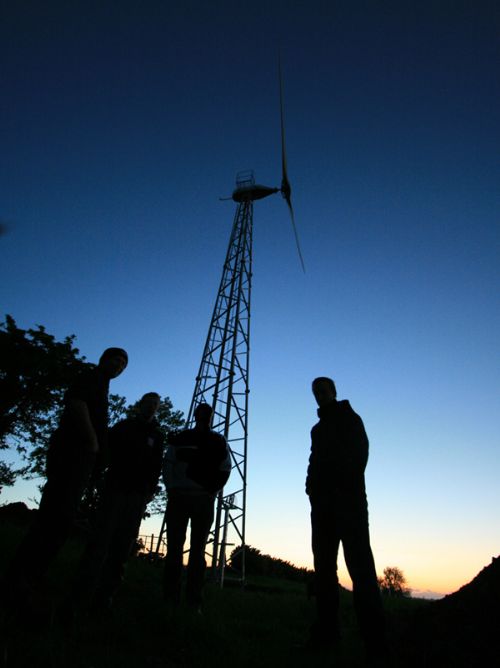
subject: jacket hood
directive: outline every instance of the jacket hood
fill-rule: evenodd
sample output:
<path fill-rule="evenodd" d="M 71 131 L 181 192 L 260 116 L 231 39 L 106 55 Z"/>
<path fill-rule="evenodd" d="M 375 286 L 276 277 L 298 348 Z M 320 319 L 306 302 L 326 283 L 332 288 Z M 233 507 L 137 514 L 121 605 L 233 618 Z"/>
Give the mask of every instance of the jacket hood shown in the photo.
<path fill-rule="evenodd" d="M 321 419 L 326 418 L 333 415 L 343 413 L 354 412 L 348 400 L 343 400 L 339 401 L 335 400 L 330 403 L 320 407 L 317 410 L 318 417 Z"/>

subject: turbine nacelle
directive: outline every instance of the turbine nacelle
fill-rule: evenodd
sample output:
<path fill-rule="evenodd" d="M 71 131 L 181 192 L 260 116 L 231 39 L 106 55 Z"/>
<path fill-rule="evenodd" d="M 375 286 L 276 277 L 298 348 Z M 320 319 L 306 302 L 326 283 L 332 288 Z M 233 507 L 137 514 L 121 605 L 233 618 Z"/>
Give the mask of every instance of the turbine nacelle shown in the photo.
<path fill-rule="evenodd" d="M 241 185 L 235 189 L 232 195 L 232 199 L 236 202 L 252 201 L 264 198 L 280 191 L 280 189 L 257 184 Z"/>

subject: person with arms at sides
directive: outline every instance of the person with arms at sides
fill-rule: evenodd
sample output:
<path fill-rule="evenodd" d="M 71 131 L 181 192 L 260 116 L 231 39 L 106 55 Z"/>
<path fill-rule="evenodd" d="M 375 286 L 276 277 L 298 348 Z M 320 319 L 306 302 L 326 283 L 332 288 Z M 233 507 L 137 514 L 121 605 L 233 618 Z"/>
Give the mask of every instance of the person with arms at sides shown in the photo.
<path fill-rule="evenodd" d="M 347 400 L 338 401 L 334 381 L 327 377 L 319 377 L 312 382 L 312 391 L 317 402 L 319 422 L 313 426 L 311 433 L 312 443 L 306 482 L 306 490 L 311 506 L 312 546 L 314 561 L 317 618 L 311 629 L 307 645 L 311 650 L 335 645 L 340 640 L 339 611 L 339 584 L 337 574 L 338 549 L 341 541 L 346 563 L 353 585 L 354 605 L 368 660 L 374 663 L 385 658 L 385 636 L 382 604 L 370 542 L 367 501 L 364 474 L 368 458 L 368 440 L 362 420 L 353 410 Z"/>
<path fill-rule="evenodd" d="M 205 556 L 205 549 L 214 516 L 214 503 L 217 495 L 228 480 L 231 466 L 230 455 L 225 438 L 211 429 L 213 410 L 209 404 L 200 403 L 194 411 L 195 427 L 169 436 L 164 465 L 164 479 L 168 496 L 166 514 L 167 538 L 167 554 L 165 560 L 164 583 L 164 598 L 175 607 L 179 604 L 181 596 L 181 582 L 183 562 L 183 550 L 188 523 L 191 522 L 190 547 L 187 571 L 186 596 L 188 605 L 201 613 L 202 593 L 206 565 Z"/>

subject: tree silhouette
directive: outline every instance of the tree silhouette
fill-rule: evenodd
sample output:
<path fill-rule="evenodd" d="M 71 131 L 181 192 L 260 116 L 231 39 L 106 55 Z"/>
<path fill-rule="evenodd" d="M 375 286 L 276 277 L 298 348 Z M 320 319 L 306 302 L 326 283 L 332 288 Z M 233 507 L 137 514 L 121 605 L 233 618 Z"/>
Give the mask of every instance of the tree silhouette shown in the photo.
<path fill-rule="evenodd" d="M 245 569 L 247 574 L 252 575 L 257 575 L 280 578 L 295 581 L 306 581 L 310 573 L 306 568 L 301 568 L 294 565 L 287 561 L 266 554 L 262 554 L 260 550 L 249 545 L 245 545 Z M 229 566 L 236 571 L 241 572 L 242 568 L 242 563 L 243 549 L 241 545 L 232 550 L 229 559 Z"/>
<path fill-rule="evenodd" d="M 15 448 L 28 463 L 18 470 L 3 461 L 0 470 L 2 484 L 12 484 L 18 475 L 39 475 L 45 472 L 40 453 L 45 452 L 50 435 L 57 423 L 62 407 L 62 399 L 69 382 L 87 366 L 85 359 L 74 345 L 75 335 L 68 336 L 59 342 L 40 325 L 33 329 L 24 330 L 18 327 L 13 317 L 7 314 L 5 322 L 0 323 L 0 449 Z"/>
<path fill-rule="evenodd" d="M 382 593 L 386 595 L 398 597 L 409 596 L 412 590 L 407 587 L 407 582 L 402 570 L 397 567 L 386 567 L 383 572 L 383 577 L 378 578 L 379 585 Z"/>
<path fill-rule="evenodd" d="M 0 461 L 0 494 L 3 486 L 10 486 L 14 484 L 17 474 L 17 473 L 12 467 L 12 466 L 3 461 Z"/>

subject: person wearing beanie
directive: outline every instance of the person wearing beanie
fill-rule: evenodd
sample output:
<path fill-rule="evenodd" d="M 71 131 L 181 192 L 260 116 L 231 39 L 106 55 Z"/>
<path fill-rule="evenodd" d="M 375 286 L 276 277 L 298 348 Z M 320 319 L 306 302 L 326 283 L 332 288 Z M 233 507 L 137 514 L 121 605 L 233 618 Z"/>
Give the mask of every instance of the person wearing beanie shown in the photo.
<path fill-rule="evenodd" d="M 101 356 L 97 366 L 91 365 L 74 380 L 65 393 L 63 401 L 63 408 L 58 427 L 51 436 L 46 461 L 46 471 L 47 479 L 35 519 L 18 548 L 4 579 L 4 594 L 8 604 L 29 606 L 31 598 L 35 595 L 50 565 L 65 542 L 72 528 L 83 495 L 99 462 L 106 458 L 108 419 L 108 396 L 110 380 L 120 375 L 127 365 L 129 356 L 122 348 L 107 348 Z"/>
<path fill-rule="evenodd" d="M 99 360 L 99 366 L 106 362 L 110 359 L 119 358 L 125 361 L 125 367 L 128 363 L 128 356 L 127 352 L 123 349 L 118 347 L 110 347 L 105 350 L 102 354 Z"/>

